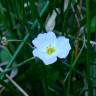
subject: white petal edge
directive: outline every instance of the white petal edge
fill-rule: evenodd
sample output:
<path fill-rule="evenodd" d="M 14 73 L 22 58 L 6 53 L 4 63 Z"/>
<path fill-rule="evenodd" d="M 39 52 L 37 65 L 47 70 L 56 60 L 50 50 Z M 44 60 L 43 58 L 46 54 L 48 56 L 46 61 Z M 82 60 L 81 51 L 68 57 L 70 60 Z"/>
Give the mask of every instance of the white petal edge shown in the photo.
<path fill-rule="evenodd" d="M 44 52 L 41 51 L 37 49 L 34 49 L 33 52 L 33 56 L 36 57 L 40 58 L 44 63 L 46 65 L 51 64 L 55 62 L 56 62 L 57 58 L 56 56 L 49 56 Z"/>
<path fill-rule="evenodd" d="M 58 57 L 61 58 L 66 58 L 69 53 L 71 49 L 70 42 L 69 44 L 69 39 L 65 38 L 67 37 L 61 36 L 57 38 L 57 43 Z"/>
<path fill-rule="evenodd" d="M 55 63 L 57 61 L 57 57 L 55 57 L 48 59 L 44 59 L 43 61 L 45 65 L 47 65 Z"/>

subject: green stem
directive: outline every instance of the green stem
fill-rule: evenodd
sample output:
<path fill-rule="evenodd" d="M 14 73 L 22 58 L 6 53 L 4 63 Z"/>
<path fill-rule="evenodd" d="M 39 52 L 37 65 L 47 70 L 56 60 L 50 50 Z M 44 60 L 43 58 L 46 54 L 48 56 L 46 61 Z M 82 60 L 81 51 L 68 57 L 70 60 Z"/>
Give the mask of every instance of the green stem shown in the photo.
<path fill-rule="evenodd" d="M 7 72 L 11 71 L 16 68 L 18 68 L 25 64 L 26 64 L 30 61 L 36 58 L 34 57 L 30 57 L 32 58 L 29 58 L 22 62 L 13 66 L 12 67 L 5 70 L 1 73 L 0 74 L 6 74 Z"/>
<path fill-rule="evenodd" d="M 29 36 L 29 32 L 24 38 L 23 40 L 15 52 L 12 58 L 9 62 L 7 66 L 6 65 L 5 70 L 7 70 L 12 64 L 20 51 L 24 45 L 24 44 L 27 40 Z M 3 79 L 4 75 L 3 74 L 0 78 L 1 79 Z"/>
<path fill-rule="evenodd" d="M 91 68 L 90 63 L 90 22 L 91 24 L 90 17 L 90 0 L 86 0 L 86 12 L 87 22 L 86 20 L 87 28 L 87 56 L 86 61 L 87 59 L 86 68 L 86 77 L 88 85 L 88 96 L 92 96 L 92 84 L 90 76 L 90 66 Z"/>
<path fill-rule="evenodd" d="M 71 67 L 71 68 L 67 74 L 64 80 L 64 84 L 65 83 L 72 72 L 77 63 L 78 60 L 80 56 L 83 51 L 85 45 L 85 41 L 84 41 L 79 53 L 78 54 L 76 58 Z"/>

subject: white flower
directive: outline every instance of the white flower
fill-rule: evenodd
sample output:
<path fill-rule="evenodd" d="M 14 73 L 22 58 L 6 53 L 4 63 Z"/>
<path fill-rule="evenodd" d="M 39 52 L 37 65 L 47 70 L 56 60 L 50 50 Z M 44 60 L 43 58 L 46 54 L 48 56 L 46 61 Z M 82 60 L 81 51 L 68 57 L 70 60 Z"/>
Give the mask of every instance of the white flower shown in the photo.
<path fill-rule="evenodd" d="M 48 32 L 46 33 L 41 33 L 36 37 L 38 38 L 36 38 L 31 42 L 34 44 L 35 48 L 33 51 L 33 55 L 36 57 L 40 58 L 46 65 L 51 64 L 57 61 L 57 57 L 62 58 L 66 58 L 71 48 L 70 44 L 69 43 L 69 39 L 65 38 L 64 36 L 56 37 L 56 35 L 52 32 Z"/>

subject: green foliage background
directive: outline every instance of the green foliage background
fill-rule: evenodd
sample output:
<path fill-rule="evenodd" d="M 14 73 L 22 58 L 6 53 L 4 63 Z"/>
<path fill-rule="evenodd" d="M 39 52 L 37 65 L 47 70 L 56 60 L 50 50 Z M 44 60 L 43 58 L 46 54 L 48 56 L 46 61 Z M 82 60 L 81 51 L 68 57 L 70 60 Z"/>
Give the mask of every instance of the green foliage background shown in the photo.
<path fill-rule="evenodd" d="M 7 84 L 4 80 L 6 79 L 6 74 L 10 74 L 10 73 L 14 68 L 18 68 L 18 73 L 13 80 L 23 89 L 30 95 L 28 96 L 96 96 L 96 70 L 95 72 L 96 66 L 96 0 L 0 0 L 0 55 L 0 69 L 3 62 L 7 64 L 1 68 L 3 68 L 3 70 L 0 74 L 0 84 L 1 84 L 5 87 L 3 91 L 2 92 L 2 88 L 0 88 L 0 96 L 23 96 L 23 94 L 19 91 L 20 90 L 13 85 L 10 81 Z M 33 50 L 31 42 L 39 33 L 44 32 L 45 32 L 45 23 L 48 15 L 52 14 L 53 10 L 55 10 L 57 13 L 56 21 L 56 25 L 55 26 L 54 31 L 59 37 L 59 35 L 63 35 L 70 39 L 70 43 L 72 48 L 67 58 L 62 60 L 58 59 L 59 60 L 55 63 L 47 66 L 43 64 L 43 62 L 36 58 L 34 59 L 32 55 L 32 50 Z M 66 10 L 64 12 L 64 5 L 66 5 L 66 1 L 68 1 L 68 6 Z M 57 12 L 56 8 L 58 8 L 61 12 Z M 25 8 L 24 5 L 26 2 L 27 6 Z M 88 93 L 88 95 L 85 94 Z"/>

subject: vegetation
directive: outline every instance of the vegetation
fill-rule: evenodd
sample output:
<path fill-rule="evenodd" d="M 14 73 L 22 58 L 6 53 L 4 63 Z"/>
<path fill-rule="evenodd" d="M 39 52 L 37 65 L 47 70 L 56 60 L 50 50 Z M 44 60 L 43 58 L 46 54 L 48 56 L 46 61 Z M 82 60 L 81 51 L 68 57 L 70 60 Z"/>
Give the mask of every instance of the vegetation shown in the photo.
<path fill-rule="evenodd" d="M 96 40 L 96 0 L 0 0 L 0 96 L 96 96 Z M 68 55 L 65 59 L 58 59 L 54 64 L 46 65 L 38 58 L 35 58 L 32 53 L 34 47 L 32 43 L 32 40 L 37 37 L 37 35 L 44 32 L 44 33 L 47 31 L 52 31 L 58 36 L 64 36 L 69 39 L 71 46 L 71 50 Z"/>

